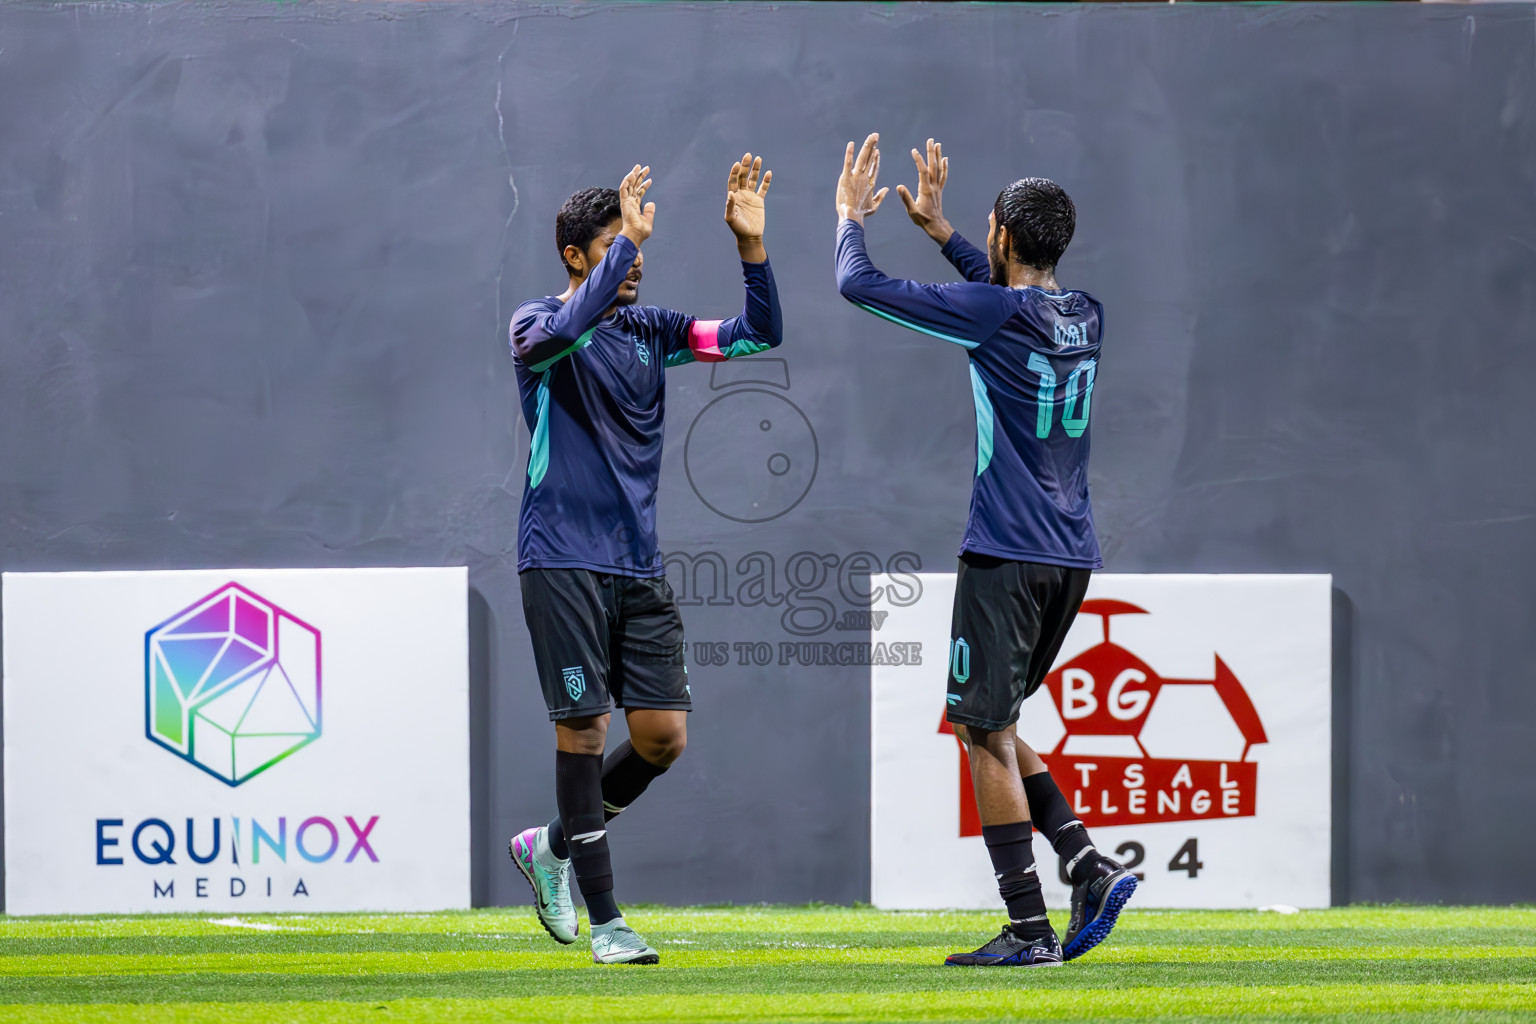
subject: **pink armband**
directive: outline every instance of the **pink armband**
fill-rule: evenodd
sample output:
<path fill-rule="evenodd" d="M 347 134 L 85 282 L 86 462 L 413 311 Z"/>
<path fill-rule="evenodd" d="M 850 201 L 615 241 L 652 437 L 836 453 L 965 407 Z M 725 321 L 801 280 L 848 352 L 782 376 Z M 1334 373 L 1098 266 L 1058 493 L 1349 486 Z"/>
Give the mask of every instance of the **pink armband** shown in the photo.
<path fill-rule="evenodd" d="M 700 362 L 709 362 L 724 361 L 727 357 L 720 351 L 718 335 L 722 320 L 694 320 L 689 329 L 688 340 L 689 346 L 696 360 Z"/>

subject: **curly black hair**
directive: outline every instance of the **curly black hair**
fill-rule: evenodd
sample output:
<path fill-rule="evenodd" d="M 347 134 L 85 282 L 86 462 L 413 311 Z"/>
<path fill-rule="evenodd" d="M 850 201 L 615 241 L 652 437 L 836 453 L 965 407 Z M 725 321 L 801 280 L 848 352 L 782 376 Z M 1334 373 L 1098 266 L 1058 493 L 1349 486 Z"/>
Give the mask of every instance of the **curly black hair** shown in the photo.
<path fill-rule="evenodd" d="M 556 216 L 556 242 L 562 265 L 569 273 L 571 269 L 564 256 L 565 247 L 573 245 L 584 252 L 589 244 L 600 235 L 607 226 L 621 217 L 619 194 L 614 188 L 590 187 L 578 191 L 565 201 Z"/>
<path fill-rule="evenodd" d="M 1041 270 L 1053 271 L 1072 239 L 1075 229 L 1075 207 L 1069 195 L 1055 182 L 1045 178 L 1030 177 L 1019 180 L 1004 188 L 997 197 L 994 207 L 995 223 L 1008 229 L 1013 259 Z"/>

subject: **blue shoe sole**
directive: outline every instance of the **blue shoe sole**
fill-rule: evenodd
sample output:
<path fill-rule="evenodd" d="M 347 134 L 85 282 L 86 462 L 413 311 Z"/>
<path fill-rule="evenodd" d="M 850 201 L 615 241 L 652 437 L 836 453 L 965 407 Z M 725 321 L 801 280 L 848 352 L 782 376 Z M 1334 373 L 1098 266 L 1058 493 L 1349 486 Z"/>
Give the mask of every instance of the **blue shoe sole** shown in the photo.
<path fill-rule="evenodd" d="M 1073 960 L 1087 953 L 1107 938 L 1116 923 L 1119 913 L 1134 892 L 1138 884 L 1135 875 L 1128 875 L 1116 883 L 1105 897 L 1103 904 L 1095 917 L 1063 950 L 1064 960 Z"/>

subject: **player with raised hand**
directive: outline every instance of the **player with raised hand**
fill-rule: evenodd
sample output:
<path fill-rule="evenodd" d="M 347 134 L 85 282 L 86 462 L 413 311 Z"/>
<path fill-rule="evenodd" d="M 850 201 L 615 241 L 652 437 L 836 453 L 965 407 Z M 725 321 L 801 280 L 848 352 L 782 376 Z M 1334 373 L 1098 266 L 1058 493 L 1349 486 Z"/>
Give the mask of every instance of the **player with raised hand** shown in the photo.
<path fill-rule="evenodd" d="M 580 931 L 568 884 L 573 869 L 588 911 L 593 959 L 600 963 L 655 964 L 660 958 L 624 921 L 614 896 L 606 823 L 630 804 L 683 753 L 690 700 L 682 620 L 663 568 L 654 524 L 664 421 L 665 369 L 695 361 L 719 361 L 776 347 L 783 336 L 779 300 L 764 246 L 765 201 L 772 175 L 748 152 L 729 171 L 724 219 L 735 236 L 747 290 L 743 311 L 728 320 L 703 320 L 674 310 L 636 305 L 643 264 L 640 248 L 653 232 L 656 204 L 644 200 L 652 184 L 647 167 L 636 164 L 617 189 L 587 188 L 570 197 L 556 216 L 556 242 L 569 283 L 563 294 L 527 301 L 516 310 L 509 330 L 523 411 L 532 435 L 519 527 L 519 579 L 539 680 L 556 735 L 556 819 L 512 838 L 509 853 L 534 890 L 539 918 L 554 939 L 570 944 Z M 624 708 L 630 737 L 603 760 L 611 711 Z"/>
<path fill-rule="evenodd" d="M 918 194 L 897 187 L 910 218 L 931 236 L 967 281 L 940 285 L 893 279 L 876 269 L 865 250 L 863 219 L 879 208 L 889 190 L 878 188 L 878 135 L 871 134 L 857 151 L 850 141 L 837 188 L 837 281 L 842 295 L 873 314 L 967 350 L 977 422 L 976 471 L 960 558 L 952 623 L 946 717 L 967 747 L 983 835 L 1010 919 L 999 935 L 974 952 L 951 955 L 945 963 L 958 966 L 1049 966 L 1082 955 L 1106 937 L 1136 885 L 1135 876 L 1095 849 L 1036 752 L 1015 733 L 1020 705 L 1042 684 L 1084 598 L 1092 569 L 1102 566 L 1088 495 L 1089 414 L 1101 340 L 1102 308 L 1087 292 L 1060 289 L 1054 271 L 1075 230 L 1075 208 L 1064 190 L 1045 178 L 1024 178 L 1004 188 L 994 203 L 985 255 L 956 233 L 941 211 L 948 166 L 940 145 L 929 139 L 926 155 L 911 151 L 918 170 Z M 1074 886 L 1072 918 L 1062 945 L 1049 924 L 1031 848 L 1032 820 L 1063 858 Z"/>

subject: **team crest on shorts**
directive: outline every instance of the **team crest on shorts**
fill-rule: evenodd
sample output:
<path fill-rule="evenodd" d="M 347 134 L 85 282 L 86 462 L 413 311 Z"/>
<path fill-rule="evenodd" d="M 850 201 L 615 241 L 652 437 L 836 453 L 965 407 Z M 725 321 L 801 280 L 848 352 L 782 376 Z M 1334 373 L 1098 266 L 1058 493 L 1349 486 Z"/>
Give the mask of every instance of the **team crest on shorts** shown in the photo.
<path fill-rule="evenodd" d="M 581 666 L 562 668 L 563 683 L 572 701 L 579 701 L 586 688 L 583 669 Z"/>

